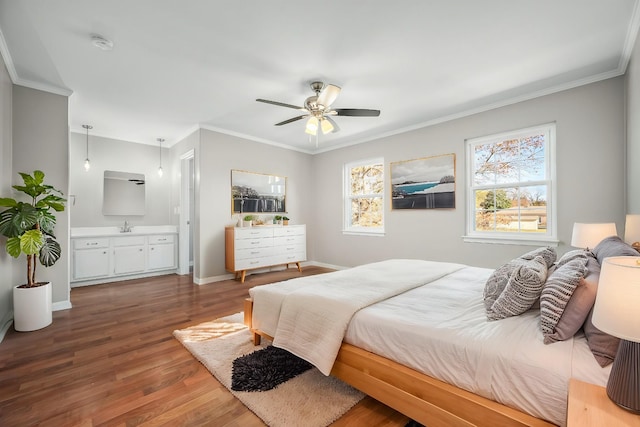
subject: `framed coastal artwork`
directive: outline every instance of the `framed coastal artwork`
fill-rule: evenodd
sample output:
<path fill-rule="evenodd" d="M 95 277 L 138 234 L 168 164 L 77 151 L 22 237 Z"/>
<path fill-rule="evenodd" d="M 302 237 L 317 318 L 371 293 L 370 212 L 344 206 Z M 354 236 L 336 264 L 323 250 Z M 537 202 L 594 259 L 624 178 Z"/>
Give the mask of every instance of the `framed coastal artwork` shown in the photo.
<path fill-rule="evenodd" d="M 392 209 L 455 209 L 455 153 L 396 162 L 391 162 L 392 204 Z"/>
<path fill-rule="evenodd" d="M 253 213 L 282 213 L 286 212 L 286 177 L 238 170 L 231 170 L 232 214 Z"/>

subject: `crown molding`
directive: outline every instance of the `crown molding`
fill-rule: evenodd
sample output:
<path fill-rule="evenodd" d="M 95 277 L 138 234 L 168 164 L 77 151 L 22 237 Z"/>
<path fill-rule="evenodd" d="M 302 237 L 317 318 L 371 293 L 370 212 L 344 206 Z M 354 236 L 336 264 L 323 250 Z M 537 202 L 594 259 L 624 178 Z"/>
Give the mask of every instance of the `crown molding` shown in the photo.
<path fill-rule="evenodd" d="M 314 154 L 314 152 L 300 148 L 285 144 L 258 137 L 224 129 L 215 127 L 210 125 L 200 123 L 200 128 L 244 139 L 265 144 L 270 145 L 289 150 L 296 151 L 307 154 Z"/>
<path fill-rule="evenodd" d="M 8 72 L 13 84 L 38 90 L 64 96 L 68 97 L 72 95 L 73 91 L 71 89 L 64 87 L 60 87 L 53 85 L 33 81 L 20 78 L 17 73 L 5 39 L 1 29 L 0 30 L 0 54 L 1 54 Z"/>

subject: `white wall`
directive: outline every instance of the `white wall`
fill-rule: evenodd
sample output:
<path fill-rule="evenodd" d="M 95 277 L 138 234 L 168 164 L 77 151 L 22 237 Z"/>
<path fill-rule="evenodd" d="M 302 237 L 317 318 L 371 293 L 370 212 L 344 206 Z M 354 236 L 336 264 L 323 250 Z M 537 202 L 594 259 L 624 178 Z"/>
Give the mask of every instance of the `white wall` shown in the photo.
<path fill-rule="evenodd" d="M 4 62 L 2 56 L 0 56 L 0 197 L 8 197 L 11 193 L 12 175 L 12 83 Z M 0 281 L 0 341 L 12 318 L 12 289 L 15 284 L 12 280 L 12 276 L 13 266 L 16 262 L 6 253 L 5 248 L 6 239 L 0 238 L 0 270 L 2 278 Z"/>
<path fill-rule="evenodd" d="M 640 42 L 636 41 L 630 62 L 628 66 L 626 75 L 627 109 L 626 113 L 627 125 L 627 148 L 626 171 L 626 185 L 627 199 L 626 203 L 627 213 L 636 214 L 640 214 Z"/>
<path fill-rule="evenodd" d="M 620 231 L 623 227 L 625 210 L 623 189 L 624 181 L 624 79 L 619 77 L 394 136 L 317 155 L 313 159 L 314 172 L 311 201 L 314 215 L 310 228 L 314 232 L 313 246 L 314 260 L 330 264 L 348 266 L 394 257 L 418 258 L 458 262 L 493 268 L 532 248 L 516 245 L 464 243 L 461 238 L 465 233 L 465 200 L 466 194 L 465 139 L 551 122 L 557 122 L 558 231 L 560 242 L 559 252 L 567 251 L 574 222 L 616 222 Z M 389 163 L 447 153 L 456 153 L 456 210 L 440 210 L 391 211 L 388 199 L 385 211 L 385 237 L 342 235 L 342 168 L 344 163 L 383 155 L 385 162 L 385 171 L 389 174 Z M 386 188 L 387 199 L 390 188 Z"/>
<path fill-rule="evenodd" d="M 23 183 L 17 172 L 32 172 L 37 169 L 42 170 L 45 174 L 45 182 L 60 190 L 67 196 L 69 192 L 69 164 L 68 97 L 14 85 L 12 94 L 13 110 L 12 132 L 13 138 L 12 160 L 13 164 L 13 183 Z M 52 297 L 54 308 L 62 308 L 70 306 L 69 266 L 70 262 L 69 239 L 69 209 L 56 214 L 57 224 L 55 229 L 57 239 L 60 244 L 62 252 L 61 258 L 54 266 L 47 268 L 38 265 L 36 276 L 37 281 L 52 281 Z M 26 282 L 24 265 L 27 260 L 22 256 L 13 269 L 13 284 L 21 284 Z"/>
<path fill-rule="evenodd" d="M 91 164 L 89 171 L 84 170 L 84 161 L 86 154 L 86 134 L 71 133 L 69 140 L 69 158 L 70 194 L 76 197 L 70 198 L 69 208 L 72 227 L 121 226 L 126 218 L 132 226 L 141 225 L 165 225 L 171 223 L 171 196 L 170 191 L 173 172 L 168 149 L 163 147 L 163 176 L 159 178 L 157 171 L 159 164 L 159 147 L 155 146 L 93 136 L 89 131 L 89 156 Z M 103 189 L 104 170 L 138 173 L 145 175 L 146 213 L 142 216 L 102 215 Z"/>

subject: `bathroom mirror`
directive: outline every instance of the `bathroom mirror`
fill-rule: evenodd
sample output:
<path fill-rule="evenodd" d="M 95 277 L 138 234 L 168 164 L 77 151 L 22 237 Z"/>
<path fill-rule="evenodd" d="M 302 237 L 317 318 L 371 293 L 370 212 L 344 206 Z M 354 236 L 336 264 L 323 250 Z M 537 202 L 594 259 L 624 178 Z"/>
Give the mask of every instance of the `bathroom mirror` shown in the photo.
<path fill-rule="evenodd" d="M 103 207 L 102 211 L 103 215 L 121 215 L 126 216 L 141 215 L 145 215 L 145 176 L 142 174 L 105 170 L 104 173 L 104 182 Z"/>
<path fill-rule="evenodd" d="M 232 213 L 282 213 L 286 212 L 286 177 L 235 170 L 231 170 Z"/>

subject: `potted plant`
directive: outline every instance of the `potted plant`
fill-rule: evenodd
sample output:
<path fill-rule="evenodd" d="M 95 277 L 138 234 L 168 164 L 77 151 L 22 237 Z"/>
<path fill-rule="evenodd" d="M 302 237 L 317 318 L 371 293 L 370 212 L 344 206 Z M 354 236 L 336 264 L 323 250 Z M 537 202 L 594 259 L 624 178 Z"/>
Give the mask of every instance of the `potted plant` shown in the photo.
<path fill-rule="evenodd" d="M 53 233 L 56 222 L 56 218 L 52 211 L 60 212 L 64 210 L 66 200 L 61 197 L 63 193 L 52 186 L 44 184 L 44 172 L 37 170 L 32 175 L 20 173 L 25 185 L 13 185 L 14 189 L 28 196 L 30 200 L 26 202 L 16 200 L 12 198 L 0 198 L 0 207 L 8 208 L 0 212 L 0 234 L 6 237 L 6 252 L 16 259 L 23 253 L 27 258 L 27 283 L 13 287 L 14 327 L 17 331 L 30 331 L 43 328 L 52 323 L 52 303 L 51 282 L 36 282 L 36 266 L 38 260 L 45 268 L 54 265 L 61 256 L 61 248 Z"/>
<path fill-rule="evenodd" d="M 281 224 L 282 218 L 283 217 L 279 215 L 275 215 L 274 218 L 274 224 L 279 224 L 277 225 Z"/>
<path fill-rule="evenodd" d="M 246 227 L 251 227 L 252 225 L 253 216 L 251 215 L 246 215 L 243 219 L 243 226 Z"/>
<path fill-rule="evenodd" d="M 282 217 L 283 225 L 287 226 L 285 225 L 288 225 L 289 221 L 289 218 L 285 216 Z"/>

